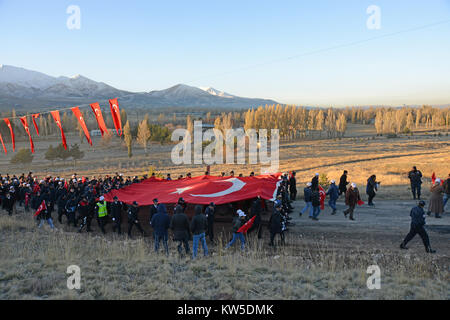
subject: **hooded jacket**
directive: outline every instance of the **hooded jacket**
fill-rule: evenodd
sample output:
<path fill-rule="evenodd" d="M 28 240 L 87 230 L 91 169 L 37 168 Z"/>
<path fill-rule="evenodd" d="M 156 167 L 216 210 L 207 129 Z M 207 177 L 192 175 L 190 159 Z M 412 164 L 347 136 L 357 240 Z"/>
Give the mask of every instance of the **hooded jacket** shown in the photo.
<path fill-rule="evenodd" d="M 174 235 L 174 240 L 177 241 L 182 241 L 190 238 L 190 227 L 189 222 L 187 216 L 183 213 L 182 208 L 177 206 L 175 212 L 175 213 L 172 218 L 170 223 L 170 227 L 173 231 Z"/>
<path fill-rule="evenodd" d="M 159 204 L 157 209 L 157 213 L 153 215 L 152 219 L 151 220 L 151 225 L 153 228 L 156 235 L 161 236 L 167 236 L 168 234 L 168 229 L 170 225 L 170 218 L 167 213 L 166 208 L 164 204 Z"/>
<path fill-rule="evenodd" d="M 195 214 L 194 218 L 193 218 L 190 226 L 192 234 L 195 235 L 199 235 L 206 232 L 208 222 L 206 216 L 202 214 L 202 208 L 198 205 L 195 209 Z"/>

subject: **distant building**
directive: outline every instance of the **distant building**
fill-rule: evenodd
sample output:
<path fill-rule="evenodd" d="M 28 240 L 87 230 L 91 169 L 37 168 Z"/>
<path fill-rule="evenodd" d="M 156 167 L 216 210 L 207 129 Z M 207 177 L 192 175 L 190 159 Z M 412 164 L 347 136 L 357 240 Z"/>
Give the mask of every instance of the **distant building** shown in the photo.
<path fill-rule="evenodd" d="M 90 136 L 93 137 L 97 137 L 102 136 L 101 131 L 102 130 L 91 130 L 90 132 Z M 107 129 L 108 131 L 114 133 L 112 134 L 117 134 L 116 130 L 114 129 Z"/>

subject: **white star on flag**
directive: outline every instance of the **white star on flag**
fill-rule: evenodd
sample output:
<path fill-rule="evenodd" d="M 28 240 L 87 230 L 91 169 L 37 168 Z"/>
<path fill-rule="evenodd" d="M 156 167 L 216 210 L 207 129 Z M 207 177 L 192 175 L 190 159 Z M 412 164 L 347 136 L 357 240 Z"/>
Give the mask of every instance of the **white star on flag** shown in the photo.
<path fill-rule="evenodd" d="M 178 189 L 174 192 L 170 194 L 176 194 L 176 193 L 180 194 L 180 195 L 186 191 L 187 191 L 193 188 L 194 187 L 187 187 L 183 188 L 176 188 Z"/>

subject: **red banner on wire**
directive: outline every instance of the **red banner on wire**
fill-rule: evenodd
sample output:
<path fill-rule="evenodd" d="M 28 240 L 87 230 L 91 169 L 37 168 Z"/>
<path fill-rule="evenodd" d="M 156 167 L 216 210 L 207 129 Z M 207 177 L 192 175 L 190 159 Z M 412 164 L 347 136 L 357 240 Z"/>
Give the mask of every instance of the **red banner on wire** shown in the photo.
<path fill-rule="evenodd" d="M 10 131 L 12 142 L 13 150 L 15 153 L 15 138 L 12 126 L 9 119 L 8 118 L 4 118 L 4 120 L 8 127 Z"/>
<path fill-rule="evenodd" d="M 67 146 L 66 139 L 62 126 L 60 116 L 59 111 L 51 111 L 51 115 L 52 115 L 57 125 L 60 129 L 62 138 L 62 143 L 65 149 L 67 150 Z"/>
<path fill-rule="evenodd" d="M 30 132 L 29 127 L 27 121 L 27 117 L 25 116 L 23 117 L 20 118 L 20 119 L 23 125 L 25 130 L 29 137 L 30 144 L 30 148 L 33 154 L 34 152 L 34 145 Z"/>
<path fill-rule="evenodd" d="M 40 116 L 39 112 L 38 114 L 34 114 L 32 115 L 32 119 L 34 126 L 36 130 L 37 135 L 39 136 L 40 134 L 39 135 L 39 131 L 36 121 L 36 119 L 40 117 Z"/>
<path fill-rule="evenodd" d="M 86 138 L 89 144 L 92 146 L 92 142 L 89 131 L 88 131 L 83 115 L 80 110 L 79 107 L 75 107 L 71 109 L 74 114 L 77 118 L 80 125 L 84 132 Z"/>
<path fill-rule="evenodd" d="M 7 154 L 7 149 L 6 149 L 1 133 L 0 135 L 0 140 L 2 144 L 5 154 Z"/>
<path fill-rule="evenodd" d="M 121 117 L 119 108 L 118 99 L 116 98 L 117 99 L 113 99 L 109 100 L 111 112 L 114 124 L 118 135 L 121 136 L 123 132 L 122 129 Z"/>
<path fill-rule="evenodd" d="M 108 131 L 105 123 L 103 118 L 99 103 L 94 103 L 90 105 L 95 115 L 99 128 L 101 132 L 102 136 L 106 133 L 108 133 Z"/>

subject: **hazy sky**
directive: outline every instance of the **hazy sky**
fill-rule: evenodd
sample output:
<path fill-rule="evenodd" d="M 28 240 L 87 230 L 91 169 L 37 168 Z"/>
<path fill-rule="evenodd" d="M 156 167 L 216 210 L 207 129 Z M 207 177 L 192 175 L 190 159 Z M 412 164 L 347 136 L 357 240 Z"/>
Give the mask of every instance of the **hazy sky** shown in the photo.
<path fill-rule="evenodd" d="M 56 76 L 81 74 L 94 80 L 105 82 L 118 88 L 133 91 L 146 91 L 163 89 L 181 83 L 196 86 L 210 86 L 236 95 L 274 99 L 280 102 L 304 105 L 342 105 L 450 103 L 450 22 L 388 36 L 384 36 L 450 19 L 450 0 L 371 0 L 247 1 L 243 0 L 211 1 L 129 1 L 0 0 L 0 63 L 23 67 Z M 81 11 L 81 30 L 69 30 L 65 24 L 69 16 L 66 12 L 68 5 L 78 5 Z M 368 30 L 366 23 L 370 15 L 366 11 L 371 4 L 381 8 L 381 30 Z M 347 46 L 352 43 L 374 38 L 373 40 Z"/>

